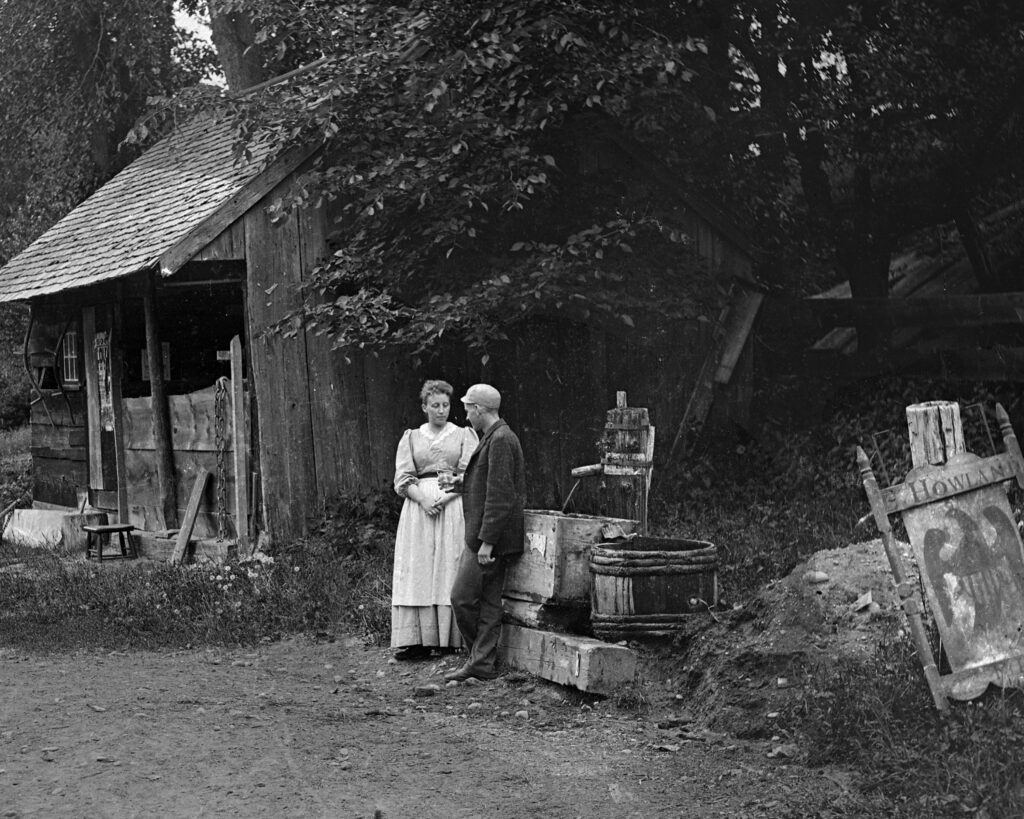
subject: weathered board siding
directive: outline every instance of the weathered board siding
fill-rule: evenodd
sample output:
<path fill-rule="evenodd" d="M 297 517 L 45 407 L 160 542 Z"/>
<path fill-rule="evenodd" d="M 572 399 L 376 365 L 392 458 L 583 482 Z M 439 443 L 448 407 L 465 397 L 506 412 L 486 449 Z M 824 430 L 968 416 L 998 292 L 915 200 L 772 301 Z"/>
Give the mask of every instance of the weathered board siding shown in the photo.
<path fill-rule="evenodd" d="M 692 209 L 683 207 L 679 212 L 682 217 L 680 228 L 689 235 L 693 243 L 692 247 L 696 254 L 706 261 L 716 276 L 750 278 L 752 271 L 752 264 L 749 254 L 732 242 Z"/>
<path fill-rule="evenodd" d="M 517 333 L 516 341 L 494 351 L 487 366 L 476 355 L 461 348 L 450 349 L 417 371 L 397 357 L 376 357 L 330 350 L 327 339 L 307 332 L 306 338 L 255 342 L 254 369 L 259 404 L 261 457 L 268 522 L 276 536 L 300 533 L 322 505 L 338 495 L 388 486 L 392 479 L 395 448 L 403 430 L 423 423 L 418 389 L 425 378 L 445 378 L 455 386 L 452 421 L 467 423 L 458 399 L 469 384 L 486 379 L 503 392 L 503 414 L 522 439 L 526 458 L 530 506 L 559 509 L 572 488 L 571 468 L 600 460 L 597 447 L 608 408 L 614 406 L 616 390 L 626 390 L 630 406 L 648 407 L 652 424 L 663 429 L 660 456 L 664 457 L 711 342 L 711 328 L 704 322 L 694 322 L 647 334 L 621 335 L 552 319 L 535 321 Z M 732 380 L 738 395 L 749 401 L 750 350 L 743 355 Z M 261 384 L 261 378 L 276 378 L 283 363 L 292 368 L 286 384 Z M 725 407 L 737 422 L 746 420 L 741 401 L 732 400 Z"/>
<path fill-rule="evenodd" d="M 304 534 L 310 521 L 336 496 L 385 487 L 392 481 L 395 448 L 403 430 L 423 423 L 418 391 L 425 378 L 444 378 L 454 385 L 452 421 L 466 424 L 459 398 L 468 384 L 486 380 L 503 391 L 503 415 L 521 437 L 526 457 L 530 506 L 559 509 L 572 488 L 571 468 L 600 460 L 597 448 L 607 410 L 615 404 L 615 391 L 626 390 L 630 406 L 648 407 L 652 424 L 663 429 L 656 458 L 665 456 L 714 336 L 709 322 L 681 322 L 673 326 L 620 333 L 559 318 L 535 319 L 512 332 L 513 339 L 494 348 L 487 363 L 463 347 L 454 344 L 417 369 L 404 357 L 332 350 L 329 339 L 307 330 L 288 337 L 265 332 L 299 304 L 302 279 L 326 252 L 324 216 L 320 210 L 302 211 L 275 225 L 266 217 L 265 204 L 283 193 L 285 182 L 244 217 L 250 352 L 258 420 L 258 442 L 265 521 L 276 538 Z M 689 226 L 700 254 L 722 275 L 742 274 L 751 268 L 746 253 L 694 212 Z M 749 345 L 736 366 L 723 415 L 741 423 L 748 420 L 752 361 Z"/>
<path fill-rule="evenodd" d="M 59 393 L 46 394 L 41 401 L 33 405 L 31 415 L 31 450 L 34 478 L 33 496 L 37 501 L 68 506 L 77 506 L 79 493 L 88 489 L 88 458 L 85 395 L 83 390 L 66 393 L 72 410 Z M 43 401 L 49 410 L 49 418 L 43 406 Z"/>
<path fill-rule="evenodd" d="M 259 446 L 264 515 L 269 530 L 280 538 L 306 532 L 308 517 L 316 512 L 317 487 L 306 334 L 300 332 L 291 337 L 266 331 L 302 303 L 300 293 L 302 254 L 300 243 L 300 218 L 290 218 L 274 224 L 270 219 L 265 205 L 285 192 L 285 187 L 279 187 L 244 216 L 245 243 L 248 268 L 247 285 L 250 350 L 253 378 L 259 415 Z"/>
<path fill-rule="evenodd" d="M 245 260 L 244 222 L 240 220 L 233 223 L 190 260 L 193 261 L 210 261 Z"/>
<path fill-rule="evenodd" d="M 186 504 L 190 496 L 195 478 L 201 469 L 209 471 L 213 477 L 203 498 L 194 532 L 196 537 L 212 537 L 218 533 L 218 483 L 215 398 L 215 387 L 184 395 L 168 396 L 179 520 L 183 519 Z M 164 528 L 161 511 L 162 505 L 156 462 L 157 455 L 153 435 L 150 397 L 124 399 L 125 462 L 130 520 L 136 526 L 149 532 Z M 232 461 L 234 446 L 231 426 L 229 398 L 225 428 L 224 453 L 224 511 L 226 515 L 226 537 L 234 538 L 236 528 L 233 512 L 236 485 Z"/>

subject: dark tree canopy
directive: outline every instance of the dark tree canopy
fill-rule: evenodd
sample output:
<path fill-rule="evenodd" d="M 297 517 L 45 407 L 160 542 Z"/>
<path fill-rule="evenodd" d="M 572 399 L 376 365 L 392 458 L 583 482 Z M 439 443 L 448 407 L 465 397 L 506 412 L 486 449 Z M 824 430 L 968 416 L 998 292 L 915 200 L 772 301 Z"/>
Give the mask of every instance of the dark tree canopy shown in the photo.
<path fill-rule="evenodd" d="M 569 133 L 582 113 L 642 145 L 676 175 L 681 186 L 717 197 L 759 228 L 760 244 L 783 274 L 774 286 L 796 286 L 810 265 L 833 267 L 861 295 L 885 295 L 889 257 L 902 234 L 951 219 L 968 226 L 972 200 L 1014 176 L 1020 128 L 1024 7 L 1009 0 L 966 4 L 949 0 L 876 0 L 855 4 L 815 0 L 691 0 L 687 2 L 535 2 L 282 3 L 275 0 L 224 0 L 217 5 L 252 21 L 264 63 L 278 73 L 318 59 L 316 67 L 262 93 L 230 104 L 249 130 L 263 128 L 280 137 L 325 139 L 325 159 L 280 210 L 301 202 L 327 203 L 338 216 L 335 255 L 318 270 L 307 318 L 342 344 L 408 343 L 422 350 L 450 332 L 483 346 L 512 322 L 539 310 L 571 308 L 576 316 L 604 315 L 629 323 L 636 312 L 694 315 L 708 286 L 672 228 L 652 210 L 594 190 L 591 200 L 575 199 Z"/>
<path fill-rule="evenodd" d="M 799 288 L 813 269 L 832 268 L 852 283 L 855 295 L 885 295 L 890 254 L 906 232 L 954 219 L 963 232 L 971 232 L 972 205 L 999 187 L 1016 190 L 1024 77 L 1024 5 L 1011 0 L 966 3 L 949 0 L 650 0 L 629 4 L 600 0 L 475 0 L 339 3 L 322 0 L 187 0 L 184 8 L 211 11 L 215 38 L 232 92 L 306 65 L 286 80 L 210 103 L 238 119 L 241 137 L 324 142 L 323 158 L 276 209 L 282 219 L 296 203 L 320 204 L 331 214 L 333 255 L 316 270 L 303 319 L 343 345 L 403 345 L 422 352 L 451 334 L 484 349 L 515 322 L 543 311 L 628 327 L 639 316 L 699 316 L 718 297 L 664 203 L 633 196 L 622 177 L 582 178 L 576 163 L 581 137 L 603 131 L 643 148 L 684 191 L 697 191 L 729 205 L 770 261 L 761 272 L 770 286 Z M 170 4 L 143 0 L 73 0 L 52 7 L 23 0 L 0 0 L 0 151 L 0 260 L 24 245 L 118 167 L 120 138 L 149 101 L 165 98 L 201 77 L 205 57 L 173 27 Z"/>
<path fill-rule="evenodd" d="M 298 203 L 325 205 L 334 217 L 334 255 L 316 271 L 305 317 L 308 325 L 331 334 L 339 345 L 405 345 L 422 352 L 445 336 L 456 335 L 482 350 L 505 335 L 508 325 L 542 311 L 632 326 L 634 313 L 655 311 L 664 316 L 697 315 L 700 295 L 716 298 L 679 230 L 647 204 L 597 190 L 592 201 L 580 201 L 571 133 L 586 114 L 594 126 L 637 140 L 665 141 L 667 130 L 708 115 L 690 90 L 689 60 L 700 53 L 700 42 L 667 36 L 659 22 L 664 9 L 607 2 L 432 2 L 401 4 L 302 4 L 299 14 L 270 2 L 223 4 L 253 14 L 259 40 L 279 70 L 294 67 L 287 61 L 320 61 L 287 81 L 226 103 L 250 128 L 285 138 L 325 140 L 324 159 L 278 207 L 282 217 Z M 633 253 L 636 242 L 648 252 Z"/>
<path fill-rule="evenodd" d="M 703 0 L 695 34 L 708 42 L 710 69 L 701 88 L 717 108 L 720 128 L 708 138 L 732 146 L 729 177 L 741 185 L 737 190 L 771 234 L 790 265 L 819 253 L 851 283 L 856 296 L 885 296 L 889 256 L 901 235 L 953 219 L 965 226 L 972 200 L 1013 179 L 1019 168 L 1024 72 L 1024 6 L 1009 0 L 969 4 L 952 0 L 871 0 L 855 4 L 813 0 Z"/>
<path fill-rule="evenodd" d="M 193 43 L 189 35 L 175 27 L 170 3 L 151 0 L 63 0 L 59 3 L 40 3 L 33 0 L 0 0 L 0 165 L 0 263 L 21 249 L 114 173 L 131 157 L 119 147 L 136 118 L 146 110 L 149 98 L 168 94 L 199 81 L 214 55 Z"/>

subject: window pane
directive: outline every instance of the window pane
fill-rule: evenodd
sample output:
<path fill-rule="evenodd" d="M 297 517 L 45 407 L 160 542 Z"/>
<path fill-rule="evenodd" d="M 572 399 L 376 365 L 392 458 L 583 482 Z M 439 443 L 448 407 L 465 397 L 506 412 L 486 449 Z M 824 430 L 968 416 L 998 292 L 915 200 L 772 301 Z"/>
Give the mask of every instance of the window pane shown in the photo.
<path fill-rule="evenodd" d="M 65 384 L 78 384 L 80 379 L 79 372 L 79 363 L 77 330 L 68 330 L 64 337 L 62 348 L 62 370 L 63 380 Z"/>

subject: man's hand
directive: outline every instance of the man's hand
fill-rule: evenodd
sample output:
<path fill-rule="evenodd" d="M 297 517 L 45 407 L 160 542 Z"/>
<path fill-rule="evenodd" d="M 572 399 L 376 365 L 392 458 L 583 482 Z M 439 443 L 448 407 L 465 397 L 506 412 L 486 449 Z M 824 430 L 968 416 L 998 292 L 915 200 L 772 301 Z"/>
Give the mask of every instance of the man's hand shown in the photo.
<path fill-rule="evenodd" d="M 487 543 L 483 543 L 480 548 L 477 554 L 478 563 L 482 566 L 487 566 L 493 564 L 496 559 L 492 554 L 493 550 L 493 544 Z"/>

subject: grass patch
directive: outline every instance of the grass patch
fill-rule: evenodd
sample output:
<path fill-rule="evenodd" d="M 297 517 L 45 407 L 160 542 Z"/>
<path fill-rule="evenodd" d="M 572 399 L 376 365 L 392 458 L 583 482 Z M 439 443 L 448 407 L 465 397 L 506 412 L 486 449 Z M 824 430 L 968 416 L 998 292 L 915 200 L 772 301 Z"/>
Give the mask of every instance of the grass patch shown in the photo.
<path fill-rule="evenodd" d="M 26 424 L 12 429 L 0 430 L 0 462 L 16 459 L 20 459 L 28 456 L 31 438 L 30 426 Z"/>
<path fill-rule="evenodd" d="M 47 645 L 55 649 L 90 645 L 147 648 L 196 644 L 250 644 L 291 632 L 330 630 L 341 625 L 375 643 L 389 633 L 392 534 L 377 521 L 358 513 L 325 521 L 314 534 L 273 554 L 223 566 L 204 565 L 176 566 L 145 561 L 97 563 L 66 559 L 47 553 L 18 553 L 19 564 L 0 572 L 0 642 L 29 646 Z"/>
<path fill-rule="evenodd" d="M 30 506 L 32 501 L 31 459 L 29 454 L 30 438 L 30 428 L 25 425 L 14 429 L 0 430 L 0 510 L 6 509 L 10 504 L 17 502 L 19 506 Z"/>
<path fill-rule="evenodd" d="M 862 796 L 886 807 L 885 815 L 894 817 L 949 816 L 1009 817 L 1024 816 L 1024 692 L 992 689 L 976 701 L 952 704 L 949 715 L 941 717 L 934 707 L 907 630 L 899 628 L 885 640 L 873 666 L 844 661 L 815 669 L 805 682 L 803 698 L 779 722 L 796 736 L 811 765 L 829 764 L 850 767 L 860 772 Z"/>

